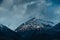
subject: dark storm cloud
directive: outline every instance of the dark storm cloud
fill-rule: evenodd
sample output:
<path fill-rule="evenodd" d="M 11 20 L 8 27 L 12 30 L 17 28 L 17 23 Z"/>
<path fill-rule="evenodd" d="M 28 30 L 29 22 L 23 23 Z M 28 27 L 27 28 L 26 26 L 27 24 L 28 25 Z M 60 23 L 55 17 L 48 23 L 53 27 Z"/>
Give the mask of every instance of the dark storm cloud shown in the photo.
<path fill-rule="evenodd" d="M 60 0 L 46 0 L 49 1 L 56 5 L 60 5 Z"/>
<path fill-rule="evenodd" d="M 0 0 L 0 5 L 3 1 L 4 0 Z"/>

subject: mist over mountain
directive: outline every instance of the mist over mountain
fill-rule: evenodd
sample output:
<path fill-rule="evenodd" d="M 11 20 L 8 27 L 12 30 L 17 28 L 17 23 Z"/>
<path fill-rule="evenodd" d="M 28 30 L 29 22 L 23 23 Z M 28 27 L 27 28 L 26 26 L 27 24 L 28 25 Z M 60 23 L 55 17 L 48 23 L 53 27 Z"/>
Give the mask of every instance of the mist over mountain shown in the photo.
<path fill-rule="evenodd" d="M 59 23 L 54 26 L 52 26 L 48 24 L 48 25 L 41 22 L 41 21 L 42 20 L 38 19 L 33 18 L 28 21 L 19 26 L 15 31 L 22 37 L 23 37 L 24 40 L 60 40 L 60 23 Z M 39 22 L 37 21 L 39 20 Z"/>
<path fill-rule="evenodd" d="M 60 0 L 0 0 L 0 40 L 60 40 Z"/>
<path fill-rule="evenodd" d="M 60 8 L 59 4 L 59 0 L 54 0 L 56 1 L 52 0 L 8 0 L 10 1 L 6 0 L 0 0 L 0 23 L 1 23 L 7 26 L 11 29 L 14 30 L 21 24 L 25 22 L 31 18 L 35 17 L 39 19 L 45 20 L 46 21 L 50 21 L 54 23 L 53 26 L 59 23 L 60 21 L 59 22 L 60 18 L 59 20 L 60 16 L 60 11 L 59 13 Z M 57 17 L 57 15 L 58 15 L 58 16 Z M 55 19 L 56 19 L 56 20 L 55 21 Z"/>
<path fill-rule="evenodd" d="M 48 24 L 44 24 L 41 20 L 42 19 L 31 18 L 33 19 L 31 19 L 26 22 L 22 24 L 14 31 L 13 31 L 5 26 L 5 25 L 0 24 L 0 40 L 60 40 L 60 23 L 59 23 L 54 26 L 52 26 Z M 53 23 L 51 22 L 47 21 L 49 22 L 47 23 Z"/>

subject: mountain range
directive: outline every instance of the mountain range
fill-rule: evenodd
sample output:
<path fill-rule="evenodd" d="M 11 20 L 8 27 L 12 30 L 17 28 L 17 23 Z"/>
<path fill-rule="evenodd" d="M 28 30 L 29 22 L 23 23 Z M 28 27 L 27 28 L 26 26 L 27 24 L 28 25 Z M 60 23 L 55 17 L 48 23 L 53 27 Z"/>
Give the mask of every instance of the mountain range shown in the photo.
<path fill-rule="evenodd" d="M 51 25 L 40 22 L 41 21 L 42 20 L 38 19 L 33 18 L 31 19 L 26 22 L 22 24 L 14 31 L 13 31 L 7 27 L 1 24 L 0 25 L 0 40 L 60 40 L 60 23 L 56 24 L 55 26 L 51 26 Z M 41 20 L 39 21 L 37 20 Z M 51 23 L 51 22 L 50 21 L 50 23 Z"/>
<path fill-rule="evenodd" d="M 48 25 L 50 24 L 46 24 L 43 22 L 40 21 L 42 20 L 33 18 L 29 20 L 18 27 L 15 31 L 19 34 L 22 35 L 20 36 L 24 38 L 24 40 L 60 40 L 60 23 L 59 23 L 54 26 Z M 46 21 L 49 23 L 54 23 L 52 22 Z"/>

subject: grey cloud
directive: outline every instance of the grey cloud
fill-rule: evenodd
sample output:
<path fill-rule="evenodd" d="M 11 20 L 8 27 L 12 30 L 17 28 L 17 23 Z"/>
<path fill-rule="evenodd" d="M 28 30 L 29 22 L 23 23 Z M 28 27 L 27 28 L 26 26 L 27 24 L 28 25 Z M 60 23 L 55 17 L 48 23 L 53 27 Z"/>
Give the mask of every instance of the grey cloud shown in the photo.
<path fill-rule="evenodd" d="M 8 26 L 10 29 L 14 30 L 23 23 L 30 19 L 30 18 L 32 18 L 32 17 L 40 18 L 46 20 L 46 21 L 50 19 L 50 20 L 55 20 L 52 17 L 54 16 L 55 18 L 54 13 L 52 14 L 52 11 L 55 9 L 52 9 L 52 8 L 54 8 L 54 7 L 51 8 L 50 6 L 52 5 L 49 6 L 49 5 L 47 5 L 48 4 L 46 1 L 46 0 L 37 0 L 35 1 L 35 0 L 26 0 L 27 1 L 23 0 L 23 1 L 22 0 L 18 0 L 18 1 L 16 0 L 14 1 L 14 0 L 10 0 L 10 1 L 6 0 L 2 4 L 0 8 L 0 23 L 4 24 L 4 25 Z M 18 3 L 18 1 L 22 1 L 20 5 L 20 2 Z M 50 17 L 47 19 L 48 16 Z M 15 1 L 17 1 L 16 3 Z M 47 10 L 49 10 L 48 12 Z M 24 3 L 24 2 L 26 2 Z M 47 16 L 47 15 L 49 15 Z M 51 15 L 53 15 L 51 16 Z M 50 7 L 50 8 L 49 8 Z M 56 7 L 55 7 L 56 8 Z M 51 9 L 51 10 L 50 9 Z M 51 10 L 52 10 L 52 11 Z"/>

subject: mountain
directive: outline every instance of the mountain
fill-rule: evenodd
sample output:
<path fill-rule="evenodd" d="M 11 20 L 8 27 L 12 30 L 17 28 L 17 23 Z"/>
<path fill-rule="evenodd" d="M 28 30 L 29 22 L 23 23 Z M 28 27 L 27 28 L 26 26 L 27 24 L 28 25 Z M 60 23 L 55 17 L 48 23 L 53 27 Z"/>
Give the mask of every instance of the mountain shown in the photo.
<path fill-rule="evenodd" d="M 56 30 L 60 30 L 60 23 L 56 24 L 53 28 Z"/>
<path fill-rule="evenodd" d="M 42 22 L 41 21 L 40 19 L 33 18 L 29 20 L 18 27 L 15 31 L 20 35 L 22 35 L 20 36 L 24 38 L 24 40 L 51 40 L 49 37 L 49 35 L 46 31 L 52 27 L 51 25 L 47 24 L 46 24 Z M 42 21 L 43 21 L 44 20 L 42 20 Z"/>
<path fill-rule="evenodd" d="M 49 23 L 53 24 L 53 22 L 46 21 L 39 19 L 33 18 L 24 23 L 19 26 L 15 31 L 26 30 L 28 30 L 33 29 L 31 30 L 35 29 L 44 28 L 51 28 L 53 26 L 49 25 Z"/>
<path fill-rule="evenodd" d="M 18 27 L 15 31 L 20 35 L 21 35 L 21 38 L 22 36 L 24 40 L 60 40 L 60 23 L 59 23 L 54 26 L 48 25 L 50 24 L 45 24 L 45 21 L 39 19 L 33 18 L 29 20 Z M 52 23 L 53 25 L 53 22 L 46 21 L 49 23 Z M 41 22 L 42 21 L 44 22 Z"/>
<path fill-rule="evenodd" d="M 11 30 L 5 26 L 1 24 L 0 25 L 0 40 L 22 40 L 20 35 L 19 35 L 15 32 Z"/>

